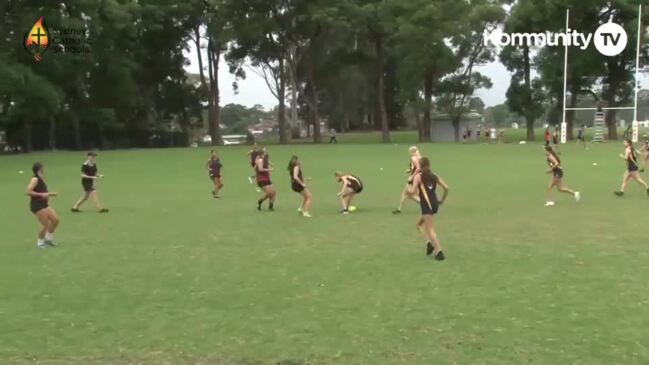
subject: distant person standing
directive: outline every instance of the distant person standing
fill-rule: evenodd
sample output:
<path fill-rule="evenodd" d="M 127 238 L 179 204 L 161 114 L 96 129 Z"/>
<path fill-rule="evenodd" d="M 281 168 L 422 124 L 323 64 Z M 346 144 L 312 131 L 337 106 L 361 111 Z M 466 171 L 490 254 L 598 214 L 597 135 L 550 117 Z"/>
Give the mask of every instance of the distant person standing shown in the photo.
<path fill-rule="evenodd" d="M 502 128 L 499 132 L 498 144 L 504 144 L 505 142 L 505 130 L 503 129 Z"/>
<path fill-rule="evenodd" d="M 468 133 L 467 128 L 463 128 L 462 131 L 462 139 L 463 143 L 466 143 L 467 141 L 467 135 Z"/>
<path fill-rule="evenodd" d="M 580 128 L 578 129 L 577 134 L 577 145 L 578 145 L 582 144 L 585 149 L 586 147 L 585 134 L 585 130 L 586 126 L 582 124 Z"/>
<path fill-rule="evenodd" d="M 211 150 L 210 156 L 206 164 L 206 167 L 208 171 L 208 175 L 210 179 L 213 183 L 214 190 L 212 192 L 212 196 L 216 199 L 220 198 L 219 191 L 223 188 L 224 184 L 222 182 L 221 173 L 222 165 L 219 157 L 215 150 Z"/>
<path fill-rule="evenodd" d="M 467 128 L 467 138 L 469 143 L 471 142 L 472 134 L 472 130 L 471 128 Z"/>
<path fill-rule="evenodd" d="M 329 144 L 337 144 L 336 130 L 333 128 L 331 128 L 329 132 L 330 132 L 330 137 Z"/>
<path fill-rule="evenodd" d="M 60 220 L 55 210 L 49 206 L 49 198 L 59 195 L 54 192 L 49 192 L 46 184 L 44 180 L 44 169 L 41 163 L 37 162 L 32 165 L 33 176 L 28 185 L 26 193 L 30 198 L 30 210 L 36 217 L 41 225 L 41 228 L 38 234 L 37 247 L 40 248 L 55 247 L 53 236 L 55 231 L 59 224 Z"/>
<path fill-rule="evenodd" d="M 104 175 L 98 173 L 98 167 L 96 163 L 96 158 L 97 154 L 93 152 L 88 152 L 86 161 L 81 165 L 81 184 L 84 192 L 82 196 L 74 205 L 71 209 L 72 212 L 79 213 L 81 205 L 90 198 L 92 198 L 93 202 L 100 213 L 108 213 L 109 211 L 102 206 L 96 188 L 95 181 L 104 177 Z"/>
<path fill-rule="evenodd" d="M 628 139 L 624 139 L 624 153 L 619 156 L 626 161 L 627 170 L 623 176 L 623 180 L 620 191 L 614 192 L 618 196 L 623 196 L 629 180 L 633 179 L 644 188 L 649 196 L 649 187 L 645 181 L 640 177 L 638 172 L 639 166 L 635 149 L 634 149 L 632 141 Z"/>

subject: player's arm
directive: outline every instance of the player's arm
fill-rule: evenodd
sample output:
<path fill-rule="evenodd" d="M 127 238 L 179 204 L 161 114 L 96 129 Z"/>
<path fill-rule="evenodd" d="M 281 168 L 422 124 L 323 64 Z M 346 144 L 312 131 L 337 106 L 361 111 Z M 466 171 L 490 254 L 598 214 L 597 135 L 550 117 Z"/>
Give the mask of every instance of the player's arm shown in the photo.
<path fill-rule="evenodd" d="M 84 165 L 81 170 L 81 177 L 87 179 L 97 179 L 98 176 L 93 176 L 87 175 L 87 173 L 84 167 L 86 166 Z"/>
<path fill-rule="evenodd" d="M 299 178 L 299 168 L 296 164 L 293 169 L 293 176 L 294 180 L 298 182 L 298 183 L 304 187 L 306 186 L 304 182 Z"/>
<path fill-rule="evenodd" d="M 412 183 L 408 188 L 408 192 L 413 195 L 417 193 L 418 187 L 420 185 L 421 181 L 421 176 L 422 175 L 418 174 L 414 176 Z"/>
<path fill-rule="evenodd" d="M 440 205 L 444 203 L 448 195 L 449 190 L 449 186 L 448 185 L 443 179 L 438 176 L 438 185 L 442 188 L 443 192 L 443 194 L 439 202 Z"/>
<path fill-rule="evenodd" d="M 347 186 L 347 179 L 344 175 L 342 178 L 341 176 L 341 189 L 337 196 L 342 196 Z"/>
<path fill-rule="evenodd" d="M 624 154 L 620 154 L 620 158 L 626 160 L 629 158 L 630 154 L 630 149 L 626 149 Z"/>
<path fill-rule="evenodd" d="M 412 163 L 414 167 L 413 175 L 414 174 L 418 174 L 420 171 L 420 157 L 416 156 L 411 158 Z"/>

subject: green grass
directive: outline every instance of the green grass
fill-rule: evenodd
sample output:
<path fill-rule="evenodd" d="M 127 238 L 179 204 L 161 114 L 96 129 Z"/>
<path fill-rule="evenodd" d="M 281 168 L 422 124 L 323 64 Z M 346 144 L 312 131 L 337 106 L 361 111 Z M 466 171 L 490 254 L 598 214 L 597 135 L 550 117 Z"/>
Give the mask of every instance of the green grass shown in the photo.
<path fill-rule="evenodd" d="M 74 216 L 68 209 L 79 196 L 79 170 L 83 154 L 66 152 L 0 157 L 0 214 L 2 251 L 0 255 L 0 364 L 94 365 L 105 364 L 230 364 L 234 365 L 379 364 L 649 364 L 649 274 L 646 217 L 649 197 L 633 184 L 623 200 L 613 196 L 624 170 L 619 143 L 593 146 L 587 151 L 572 145 L 562 147 L 566 185 L 583 191 L 583 203 L 577 204 L 568 196 L 557 197 L 557 206 L 545 209 L 546 165 L 539 144 L 477 145 L 427 144 L 421 148 L 451 187 L 449 199 L 437 219 L 438 231 L 449 260 L 440 264 L 427 259 L 415 226 L 419 208 L 410 203 L 402 216 L 391 216 L 404 183 L 408 145 L 273 146 L 269 152 L 277 170 L 273 178 L 279 191 L 277 213 L 257 212 L 254 207 L 257 194 L 245 179 L 250 172 L 243 147 L 221 148 L 226 186 L 221 200 L 213 201 L 204 167 L 207 149 L 143 150 L 102 152 L 97 163 L 106 175 L 98 189 L 112 213 L 102 216 L 89 210 Z M 62 217 L 57 249 L 39 250 L 33 247 L 37 225 L 29 210 L 24 191 L 32 161 L 44 162 L 49 188 L 62 194 L 52 202 Z M 293 152 L 301 156 L 315 199 L 312 220 L 297 216 L 298 196 L 290 191 L 284 166 Z M 349 216 L 339 216 L 333 172 L 339 168 L 359 175 L 367 186 L 356 203 L 360 210 Z"/>

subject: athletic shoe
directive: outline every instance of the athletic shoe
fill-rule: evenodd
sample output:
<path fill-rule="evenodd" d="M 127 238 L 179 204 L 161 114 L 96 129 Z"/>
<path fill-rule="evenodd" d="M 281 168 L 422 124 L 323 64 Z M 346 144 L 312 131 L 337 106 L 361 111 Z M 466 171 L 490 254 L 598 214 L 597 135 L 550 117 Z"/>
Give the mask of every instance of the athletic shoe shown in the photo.
<path fill-rule="evenodd" d="M 297 212 L 301 214 L 303 213 L 302 208 L 301 207 L 297 209 Z"/>
<path fill-rule="evenodd" d="M 108 210 L 109 209 L 103 208 L 98 212 L 101 213 L 107 213 L 110 211 Z"/>
<path fill-rule="evenodd" d="M 397 215 L 397 214 L 401 214 L 403 212 L 399 209 L 397 209 L 393 211 L 392 214 Z"/>
<path fill-rule="evenodd" d="M 343 210 L 341 213 L 344 215 L 348 215 L 349 213 L 349 211 L 347 210 Z"/>
<path fill-rule="evenodd" d="M 252 177 L 248 177 L 248 180 L 250 184 L 253 184 L 253 180 Z"/>
<path fill-rule="evenodd" d="M 259 193 L 261 192 L 261 189 L 257 188 L 256 187 L 256 192 Z"/>
<path fill-rule="evenodd" d="M 434 252 L 434 248 L 431 242 L 429 241 L 427 241 L 426 244 L 426 255 L 429 256 Z"/>
<path fill-rule="evenodd" d="M 615 195 L 619 197 L 622 197 L 624 194 L 625 193 L 621 191 L 618 191 L 614 192 Z"/>
<path fill-rule="evenodd" d="M 47 247 L 57 247 L 57 246 L 53 241 L 49 240 L 45 240 L 44 243 Z"/>
<path fill-rule="evenodd" d="M 311 213 L 305 212 L 301 214 L 303 215 L 302 216 L 306 218 L 311 218 L 313 217 L 309 214 Z"/>
<path fill-rule="evenodd" d="M 435 256 L 435 260 L 439 261 L 443 261 L 445 260 L 445 256 L 443 252 L 444 251 L 439 251 Z"/>
<path fill-rule="evenodd" d="M 71 212 L 76 213 L 80 213 L 80 210 L 76 208 L 71 208 Z"/>
<path fill-rule="evenodd" d="M 555 204 L 555 203 L 551 201 L 547 201 L 545 205 L 547 207 L 556 205 Z"/>
<path fill-rule="evenodd" d="M 276 211 L 275 210 L 273 207 L 269 207 L 269 209 L 268 210 L 272 212 Z"/>
<path fill-rule="evenodd" d="M 576 202 L 580 202 L 581 198 L 581 196 L 580 192 L 575 192 L 574 197 L 576 201 Z"/>
<path fill-rule="evenodd" d="M 44 249 L 48 248 L 47 244 L 45 242 L 39 243 L 41 242 L 37 243 L 37 248 Z"/>

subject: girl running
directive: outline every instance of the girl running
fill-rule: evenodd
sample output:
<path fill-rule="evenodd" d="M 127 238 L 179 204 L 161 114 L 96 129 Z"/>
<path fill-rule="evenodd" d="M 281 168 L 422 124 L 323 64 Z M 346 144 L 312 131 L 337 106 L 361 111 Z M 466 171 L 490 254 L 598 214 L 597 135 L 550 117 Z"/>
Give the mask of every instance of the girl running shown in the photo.
<path fill-rule="evenodd" d="M 219 157 L 215 150 L 211 150 L 210 158 L 207 160 L 206 167 L 208 171 L 210 180 L 213 182 L 214 188 L 212 192 L 213 198 L 220 198 L 219 193 L 220 189 L 222 189 L 224 185 L 223 186 L 221 175 L 221 171 L 222 165 Z"/>
<path fill-rule="evenodd" d="M 267 150 L 263 147 L 255 162 L 255 166 L 257 186 L 263 190 L 264 194 L 258 201 L 257 208 L 260 212 L 262 209 L 262 205 L 265 200 L 269 200 L 269 204 L 268 206 L 270 211 L 274 211 L 274 203 L 276 195 L 276 191 L 272 184 L 270 174 L 273 170 L 269 162 Z"/>
<path fill-rule="evenodd" d="M 337 181 L 341 183 L 341 191 L 337 195 L 340 199 L 342 209 L 341 213 L 346 215 L 351 211 L 353 212 L 356 208 L 351 205 L 354 196 L 362 192 L 363 188 L 362 181 L 357 177 L 353 175 L 349 174 L 345 174 L 341 172 L 336 172 L 335 175 Z"/>
<path fill-rule="evenodd" d="M 445 260 L 445 256 L 443 252 L 436 233 L 434 225 L 434 215 L 438 213 L 439 206 L 443 204 L 448 195 L 449 189 L 448 185 L 439 177 L 431 172 L 430 166 L 430 162 L 428 158 L 422 158 L 420 162 L 421 167 L 421 171 L 414 176 L 411 188 L 411 193 L 418 193 L 420 200 L 421 216 L 417 222 L 417 226 L 420 231 L 427 240 L 426 245 L 426 253 L 428 256 L 433 255 L 434 259 L 440 261 Z M 439 185 L 443 190 L 443 196 L 439 201 L 437 198 L 436 189 Z"/>
<path fill-rule="evenodd" d="M 644 159 L 643 168 L 639 171 L 643 173 L 644 173 L 646 168 L 649 164 L 649 138 L 647 138 L 644 145 Z"/>
<path fill-rule="evenodd" d="M 546 146 L 544 149 L 548 164 L 550 168 L 546 172 L 553 175 L 547 190 L 547 201 L 545 206 L 554 206 L 555 204 L 552 198 L 552 189 L 556 186 L 559 192 L 572 194 L 576 201 L 579 202 L 581 197 L 580 193 L 567 188 L 563 186 L 563 182 L 562 180 L 564 173 L 561 167 L 561 161 L 551 146 Z"/>
<path fill-rule="evenodd" d="M 260 150 L 256 142 L 253 145 L 251 150 L 247 152 L 247 155 L 249 159 L 251 167 L 253 168 L 253 175 L 248 177 L 250 184 L 252 184 L 254 179 L 256 175 L 256 160 L 259 154 L 260 154 Z"/>
<path fill-rule="evenodd" d="M 293 191 L 299 194 L 303 197 L 303 201 L 298 211 L 301 214 L 305 217 L 311 218 L 310 211 L 311 206 L 312 202 L 312 195 L 310 191 L 307 187 L 303 175 L 301 163 L 299 161 L 298 156 L 293 155 L 289 162 L 288 169 L 291 181 L 291 187 Z"/>
<path fill-rule="evenodd" d="M 37 162 L 32 165 L 33 176 L 28 184 L 26 193 L 30 198 L 30 210 L 37 218 L 41 226 L 38 234 L 37 247 L 40 248 L 55 247 L 53 236 L 55 231 L 58 226 L 60 221 L 58 216 L 54 209 L 48 205 L 49 197 L 55 197 L 59 194 L 55 192 L 49 192 L 46 184 L 43 178 L 44 174 L 43 164 Z"/>
<path fill-rule="evenodd" d="M 420 172 L 420 162 L 421 156 L 419 150 L 415 145 L 409 148 L 410 159 L 409 163 L 409 167 L 406 171 L 408 174 L 407 184 L 405 186 L 402 192 L 398 208 L 392 212 L 395 214 L 400 214 L 402 211 L 404 203 L 406 199 L 410 199 L 418 203 L 419 203 L 419 198 L 416 193 L 410 193 L 410 185 L 411 187 L 414 176 Z"/>
<path fill-rule="evenodd" d="M 103 207 L 99 199 L 95 184 L 95 181 L 104 177 L 104 175 L 98 173 L 98 168 L 96 162 L 96 158 L 97 154 L 93 152 L 88 152 L 86 161 L 82 164 L 81 171 L 81 181 L 84 192 L 82 196 L 74 205 L 70 210 L 74 213 L 79 213 L 81 205 L 91 197 L 99 213 L 107 213 L 110 211 Z"/>
<path fill-rule="evenodd" d="M 639 176 L 639 165 L 637 159 L 636 152 L 630 139 L 624 139 L 624 153 L 619 156 L 626 161 L 627 169 L 623 177 L 622 185 L 620 191 L 614 193 L 618 196 L 623 196 L 627 185 L 629 180 L 633 179 L 634 180 L 644 187 L 644 188 L 649 196 L 649 187 L 645 181 Z"/>

